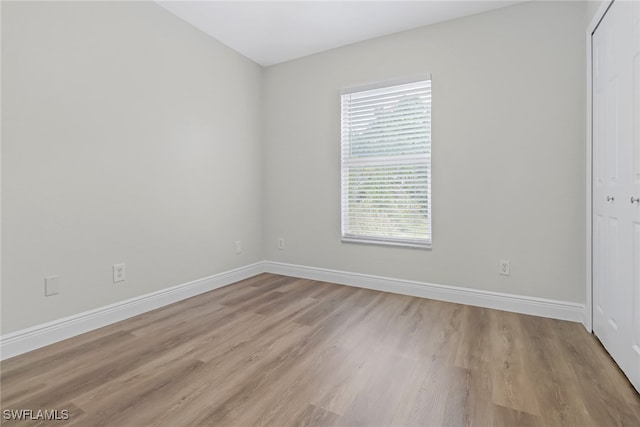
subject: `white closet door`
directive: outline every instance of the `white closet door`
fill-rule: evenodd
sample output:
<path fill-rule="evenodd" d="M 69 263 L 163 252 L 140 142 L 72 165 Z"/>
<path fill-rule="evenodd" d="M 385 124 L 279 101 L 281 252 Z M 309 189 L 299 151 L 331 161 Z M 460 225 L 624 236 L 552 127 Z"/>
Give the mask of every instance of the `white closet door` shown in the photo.
<path fill-rule="evenodd" d="M 631 375 L 636 389 L 640 392 L 640 2 L 634 0 L 632 4 L 632 53 L 631 57 L 632 67 L 632 132 L 631 152 L 632 160 L 631 195 L 630 202 L 631 206 L 632 236 L 632 275 L 634 296 L 633 301 L 633 362 L 635 370 Z"/>
<path fill-rule="evenodd" d="M 593 257 L 593 296 L 594 332 L 637 389 L 640 390 L 640 201 L 634 201 L 640 194 L 640 6 L 638 2 L 614 1 L 593 35 Z"/>

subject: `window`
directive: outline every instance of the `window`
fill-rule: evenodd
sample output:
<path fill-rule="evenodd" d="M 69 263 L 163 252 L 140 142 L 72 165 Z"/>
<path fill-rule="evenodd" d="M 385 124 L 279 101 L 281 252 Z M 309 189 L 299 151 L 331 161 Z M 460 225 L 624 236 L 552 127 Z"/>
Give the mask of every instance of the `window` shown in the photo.
<path fill-rule="evenodd" d="M 342 226 L 342 241 L 425 247 L 431 247 L 431 80 L 415 82 L 374 89 L 344 93 L 341 97 L 341 122 Z"/>

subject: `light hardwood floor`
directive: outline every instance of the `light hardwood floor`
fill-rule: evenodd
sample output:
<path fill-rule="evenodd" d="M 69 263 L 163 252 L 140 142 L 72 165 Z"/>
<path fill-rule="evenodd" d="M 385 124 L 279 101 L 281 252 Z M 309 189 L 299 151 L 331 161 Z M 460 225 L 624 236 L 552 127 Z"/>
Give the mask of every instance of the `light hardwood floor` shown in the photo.
<path fill-rule="evenodd" d="M 68 409 L 70 420 L 42 425 L 107 426 L 149 426 L 254 425 L 439 426 L 640 426 L 640 398 L 597 341 L 579 324 L 268 274 L 264 274 L 5 361 L 1 363 L 1 409 Z M 38 424 L 6 422 L 6 426 Z"/>

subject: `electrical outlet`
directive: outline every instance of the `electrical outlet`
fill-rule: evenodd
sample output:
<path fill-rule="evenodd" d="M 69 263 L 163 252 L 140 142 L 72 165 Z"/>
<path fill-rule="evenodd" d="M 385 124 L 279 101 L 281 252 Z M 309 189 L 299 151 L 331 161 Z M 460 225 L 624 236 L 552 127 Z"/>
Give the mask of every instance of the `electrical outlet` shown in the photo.
<path fill-rule="evenodd" d="M 235 243 L 235 252 L 236 254 L 240 254 L 242 251 L 242 244 L 241 240 L 237 240 Z"/>
<path fill-rule="evenodd" d="M 47 276 L 49 277 L 45 277 L 45 296 L 50 296 L 59 294 L 59 277 L 57 276 Z"/>
<path fill-rule="evenodd" d="M 510 261 L 508 260 L 500 260 L 499 270 L 499 274 L 502 275 L 510 275 Z"/>
<path fill-rule="evenodd" d="M 122 263 L 121 264 L 117 264 L 113 265 L 113 283 L 115 283 L 123 281 L 126 279 L 126 274 L 125 265 L 126 264 Z"/>
<path fill-rule="evenodd" d="M 278 240 L 277 246 L 279 250 L 284 250 L 285 248 L 285 239 L 283 237 L 279 237 Z"/>

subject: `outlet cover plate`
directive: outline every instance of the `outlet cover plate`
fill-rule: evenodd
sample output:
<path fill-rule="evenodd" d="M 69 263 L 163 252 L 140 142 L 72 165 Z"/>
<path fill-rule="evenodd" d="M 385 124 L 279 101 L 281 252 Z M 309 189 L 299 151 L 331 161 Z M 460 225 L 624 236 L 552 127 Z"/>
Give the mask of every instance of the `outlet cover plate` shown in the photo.
<path fill-rule="evenodd" d="M 47 276 L 49 277 L 45 277 L 45 296 L 50 296 L 59 294 L 59 276 Z"/>
<path fill-rule="evenodd" d="M 121 264 L 117 264 L 113 265 L 113 283 L 121 282 L 125 280 L 126 278 L 126 272 L 125 265 L 126 264 L 122 263 Z"/>
<path fill-rule="evenodd" d="M 499 274 L 502 275 L 510 275 L 510 261 L 508 260 L 500 260 Z"/>

